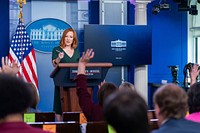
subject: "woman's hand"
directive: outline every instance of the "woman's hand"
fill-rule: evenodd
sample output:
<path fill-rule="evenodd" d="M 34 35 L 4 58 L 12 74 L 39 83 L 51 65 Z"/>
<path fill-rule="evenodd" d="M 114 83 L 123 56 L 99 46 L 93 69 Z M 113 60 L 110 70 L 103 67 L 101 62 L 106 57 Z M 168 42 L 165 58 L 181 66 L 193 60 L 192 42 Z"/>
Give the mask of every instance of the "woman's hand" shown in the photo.
<path fill-rule="evenodd" d="M 58 56 L 60 60 L 64 57 L 64 52 L 59 52 Z"/>
<path fill-rule="evenodd" d="M 58 57 L 52 61 L 53 66 L 56 67 L 59 62 L 60 62 L 63 57 L 64 59 L 64 52 L 59 52 L 61 51 L 56 50 L 58 53 Z"/>

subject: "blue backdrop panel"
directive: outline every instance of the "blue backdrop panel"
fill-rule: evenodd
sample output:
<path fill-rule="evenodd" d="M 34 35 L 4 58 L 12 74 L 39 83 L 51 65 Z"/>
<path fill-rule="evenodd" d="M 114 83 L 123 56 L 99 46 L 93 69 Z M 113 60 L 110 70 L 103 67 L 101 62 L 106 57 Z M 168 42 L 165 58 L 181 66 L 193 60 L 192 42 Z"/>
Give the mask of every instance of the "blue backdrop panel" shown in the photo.
<path fill-rule="evenodd" d="M 9 45 L 9 1 L 7 0 L 1 0 L 0 3 L 1 6 L 0 11 L 1 15 L 0 20 L 1 24 L 0 25 L 0 60 L 2 56 L 6 56 L 8 55 Z M 1 67 L 1 63 L 0 61 L 0 65 Z"/>

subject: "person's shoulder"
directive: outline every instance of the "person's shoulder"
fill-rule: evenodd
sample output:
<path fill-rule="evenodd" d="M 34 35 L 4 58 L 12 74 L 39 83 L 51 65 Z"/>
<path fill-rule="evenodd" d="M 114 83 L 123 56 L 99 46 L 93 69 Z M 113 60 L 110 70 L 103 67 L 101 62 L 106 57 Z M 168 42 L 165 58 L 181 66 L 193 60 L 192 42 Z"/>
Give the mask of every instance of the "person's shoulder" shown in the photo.
<path fill-rule="evenodd" d="M 61 49 L 61 47 L 60 46 L 56 46 L 52 49 Z"/>
<path fill-rule="evenodd" d="M 150 132 L 152 133 L 175 133 L 172 131 L 174 130 L 169 128 L 163 127 L 158 128 L 160 129 L 156 129 L 152 131 Z"/>
<path fill-rule="evenodd" d="M 62 51 L 62 48 L 59 46 L 57 46 L 53 48 L 52 52 L 61 51 Z"/>
<path fill-rule="evenodd" d="M 171 125 L 174 125 L 171 123 L 174 123 L 173 119 L 170 119 L 168 120 L 164 123 L 162 125 L 161 124 L 159 128 L 152 131 L 151 133 L 169 133 L 170 131 L 170 133 L 175 129 L 172 127 L 175 127 Z M 176 121 L 175 120 L 175 122 L 176 122 Z"/>
<path fill-rule="evenodd" d="M 199 132 L 200 130 L 200 123 L 198 122 L 194 122 L 189 120 L 183 119 L 182 118 L 179 122 L 179 126 L 177 127 L 181 128 L 178 130 L 182 129 L 180 130 L 193 133 Z M 191 128 L 188 128 L 189 127 Z"/>
<path fill-rule="evenodd" d="M 165 131 L 169 131 L 171 133 L 177 133 L 181 132 L 180 133 L 184 131 L 187 132 L 195 132 L 200 130 L 200 123 L 190 121 L 183 118 L 177 120 L 175 119 L 171 119 L 160 127 L 159 129 L 161 129 Z M 189 126 L 190 128 L 187 127 Z"/>
<path fill-rule="evenodd" d="M 185 119 L 183 118 L 182 118 L 178 120 L 174 119 L 171 119 L 169 120 L 165 123 L 158 128 L 160 129 L 154 130 L 150 133 L 182 133 L 183 131 L 188 132 L 192 132 L 196 133 L 198 131 L 199 133 L 200 127 L 200 123 L 193 122 Z M 187 127 L 189 126 L 190 128 Z"/>
<path fill-rule="evenodd" d="M 179 127 L 184 128 L 185 125 L 193 125 L 193 122 L 185 119 L 186 118 L 183 118 L 179 119 L 170 119 L 163 125 L 168 126 L 175 127 L 176 128 L 178 127 L 181 128 Z"/>
<path fill-rule="evenodd" d="M 75 48 L 74 51 L 80 53 L 79 49 L 77 48 Z"/>
<path fill-rule="evenodd" d="M 200 122 L 196 122 L 191 120 L 183 119 L 183 123 L 186 125 L 194 125 L 192 126 L 197 127 L 198 125 L 200 131 Z"/>
<path fill-rule="evenodd" d="M 156 130 L 151 131 L 151 133 L 160 133 L 158 129 Z"/>

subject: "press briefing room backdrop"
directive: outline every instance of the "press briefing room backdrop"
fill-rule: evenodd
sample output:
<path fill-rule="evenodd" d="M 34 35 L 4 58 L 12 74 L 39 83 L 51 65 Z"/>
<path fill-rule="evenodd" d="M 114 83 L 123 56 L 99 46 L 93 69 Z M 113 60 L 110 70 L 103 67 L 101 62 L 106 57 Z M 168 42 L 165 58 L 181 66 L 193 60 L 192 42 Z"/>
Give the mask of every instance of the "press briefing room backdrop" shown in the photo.
<path fill-rule="evenodd" d="M 190 62 L 194 62 L 193 45 L 193 37 L 188 27 L 190 27 L 192 18 L 195 15 L 190 15 L 188 11 L 178 11 L 178 4 L 172 0 L 166 0 L 167 3 L 165 3 L 167 7 L 163 7 L 164 0 L 155 0 L 147 5 L 147 25 L 151 26 L 152 32 L 152 64 L 148 66 L 148 83 L 161 83 L 161 80 L 166 80 L 171 83 L 172 79 L 171 71 L 168 66 L 178 65 L 179 69 L 178 74 L 178 80 L 181 84 L 183 81 L 183 75 L 182 70 L 186 63 Z M 48 18 L 52 18 L 60 20 L 65 22 L 75 29 L 77 31 L 79 39 L 79 50 L 82 52 L 84 49 L 84 24 L 99 24 L 99 0 L 36 0 L 27 0 L 27 4 L 23 6 L 23 14 L 25 26 L 29 26 L 33 22 L 41 19 Z M 39 85 L 39 91 L 41 99 L 38 108 L 42 111 L 52 111 L 53 103 L 53 97 L 54 89 L 53 80 L 49 76 L 53 69 L 51 62 L 51 53 L 45 52 L 36 51 L 36 56 L 38 73 Z M 1 6 L 0 11 L 1 15 L 0 20 L 0 56 L 8 55 L 10 42 L 12 37 L 15 32 L 18 20 L 18 14 L 16 13 L 19 8 L 16 0 L 1 0 L 0 3 Z M 134 11 L 135 6 L 127 0 L 127 25 L 134 25 L 135 16 Z M 130 65 L 132 66 L 128 66 L 127 81 L 133 82 L 134 75 L 133 72 L 134 64 Z M 159 7 L 157 14 L 151 10 L 157 7 Z M 111 73 L 110 77 L 115 81 L 115 77 Z M 140 51 L 144 53 L 146 51 Z M 119 82 L 115 84 L 120 84 Z M 168 9 L 168 5 L 170 6 Z"/>

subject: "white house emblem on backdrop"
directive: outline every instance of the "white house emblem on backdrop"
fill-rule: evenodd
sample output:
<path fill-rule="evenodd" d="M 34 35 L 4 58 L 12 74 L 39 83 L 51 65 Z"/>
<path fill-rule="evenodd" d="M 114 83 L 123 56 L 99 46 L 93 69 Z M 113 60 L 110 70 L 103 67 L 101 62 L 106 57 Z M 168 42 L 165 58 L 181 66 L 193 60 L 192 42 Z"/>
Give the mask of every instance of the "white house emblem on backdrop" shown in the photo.
<path fill-rule="evenodd" d="M 35 49 L 36 50 L 40 52 L 51 53 L 53 48 L 56 46 L 58 46 L 61 38 L 62 36 L 63 31 L 68 28 L 71 28 L 71 26 L 65 22 L 61 20 L 50 18 L 47 18 L 43 19 L 37 20 L 28 25 L 26 29 L 30 37 L 30 39 Z"/>
<path fill-rule="evenodd" d="M 127 42 L 125 41 L 121 41 L 123 40 L 117 39 L 119 40 L 111 41 L 111 49 L 114 51 L 122 51 L 126 50 L 127 44 Z"/>

